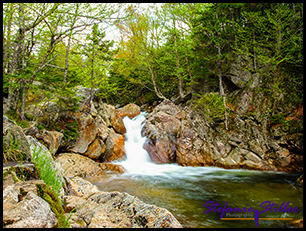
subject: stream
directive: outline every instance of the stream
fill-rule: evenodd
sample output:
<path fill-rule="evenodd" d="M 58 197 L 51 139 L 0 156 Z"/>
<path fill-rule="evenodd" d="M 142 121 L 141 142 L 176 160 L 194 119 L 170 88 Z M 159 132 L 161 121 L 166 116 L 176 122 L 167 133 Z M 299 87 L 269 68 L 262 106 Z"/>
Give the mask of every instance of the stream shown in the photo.
<path fill-rule="evenodd" d="M 123 174 L 115 173 L 110 173 L 97 177 L 91 177 L 87 179 L 98 186 L 99 190 L 104 191 L 113 191 L 126 192 L 137 197 L 146 203 L 165 208 L 171 212 L 182 225 L 185 228 L 251 228 L 255 227 L 268 228 L 292 227 L 289 220 L 270 220 L 272 218 L 287 218 L 295 220 L 303 218 L 303 188 L 295 182 L 300 174 L 290 174 L 279 172 L 268 172 L 239 169 L 228 170 L 216 167 L 183 167 L 176 164 L 155 164 L 151 162 L 147 152 L 142 147 L 146 138 L 141 136 L 142 123 L 145 119 L 146 113 L 142 112 L 140 115 L 132 119 L 125 117 L 123 121 L 127 130 L 126 134 L 125 147 L 127 157 L 125 161 L 115 162 L 122 165 L 127 171 Z M 278 204 L 277 209 L 284 202 L 289 203 L 288 207 L 297 207 L 298 212 L 273 212 L 268 211 L 258 216 L 261 218 L 270 218 L 267 220 L 260 219 L 257 227 L 254 220 L 220 220 L 221 213 L 212 211 L 205 213 L 208 209 L 204 207 L 204 204 L 210 201 L 221 204 L 222 209 L 228 202 L 227 208 L 245 208 L 247 209 L 251 207 L 260 212 L 266 210 L 259 205 L 266 201 Z M 223 217 L 234 218 L 243 217 L 254 218 L 254 212 L 229 212 Z"/>

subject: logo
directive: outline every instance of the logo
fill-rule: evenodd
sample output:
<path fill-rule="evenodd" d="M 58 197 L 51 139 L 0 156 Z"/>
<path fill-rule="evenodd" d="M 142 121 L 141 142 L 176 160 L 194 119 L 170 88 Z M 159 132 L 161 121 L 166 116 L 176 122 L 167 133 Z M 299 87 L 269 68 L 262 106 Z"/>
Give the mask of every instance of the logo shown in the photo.
<path fill-rule="evenodd" d="M 252 207 L 247 208 L 247 204 L 244 208 L 239 208 L 227 207 L 228 203 L 227 201 L 224 206 L 223 208 L 219 203 L 215 203 L 214 201 L 209 201 L 204 204 L 204 207 L 209 209 L 202 214 L 205 214 L 212 211 L 214 212 L 221 213 L 220 218 L 222 220 L 255 220 L 255 226 L 258 226 L 258 221 L 261 220 L 291 220 L 294 218 L 259 218 L 259 214 L 262 214 L 267 212 L 276 213 L 276 212 L 287 213 L 295 212 L 296 213 L 300 211 L 295 207 L 288 207 L 290 203 L 291 202 L 284 202 L 279 206 L 275 203 L 271 203 L 270 201 L 266 201 L 260 204 L 259 207 L 265 210 L 261 211 Z M 231 218 L 224 218 L 225 214 L 234 213 L 236 212 L 243 213 L 245 214 L 239 214 L 239 217 Z M 252 216 L 251 218 L 252 214 L 254 214 L 253 217 Z M 230 215 L 233 216 L 232 214 Z"/>

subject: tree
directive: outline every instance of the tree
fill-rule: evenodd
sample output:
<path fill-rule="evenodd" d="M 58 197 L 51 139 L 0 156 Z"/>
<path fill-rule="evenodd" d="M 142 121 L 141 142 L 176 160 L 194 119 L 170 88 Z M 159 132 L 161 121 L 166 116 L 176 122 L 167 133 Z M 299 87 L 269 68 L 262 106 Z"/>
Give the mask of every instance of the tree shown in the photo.
<path fill-rule="evenodd" d="M 301 87 L 301 71 L 303 58 L 301 54 L 302 48 L 302 29 L 303 25 L 302 20 L 300 4 L 272 3 L 274 4 L 263 4 L 247 5 L 242 8 L 241 14 L 244 20 L 243 24 L 239 23 L 235 25 L 238 31 L 234 47 L 235 51 L 238 55 L 247 55 L 253 59 L 253 67 L 249 71 L 256 73 L 260 76 L 261 86 L 261 91 L 267 95 L 273 102 L 272 111 L 274 111 L 278 102 L 285 99 L 294 99 L 298 101 L 301 97 L 296 97 L 296 92 L 292 95 L 292 88 Z"/>
<path fill-rule="evenodd" d="M 198 42 L 200 42 L 202 49 L 206 50 L 205 54 L 203 58 L 207 61 L 207 69 L 211 69 L 210 73 L 217 73 L 219 81 L 219 89 L 220 95 L 223 99 L 223 103 L 225 120 L 225 126 L 227 130 L 227 126 L 226 99 L 226 94 L 224 90 L 222 77 L 224 72 L 227 68 L 227 66 L 230 62 L 230 37 L 233 33 L 232 28 L 231 21 L 227 20 L 227 15 L 223 12 L 227 11 L 228 6 L 223 4 L 216 3 L 199 12 L 201 17 L 195 19 L 194 33 L 198 36 Z M 211 64 L 211 67 L 208 66 Z"/>
<path fill-rule="evenodd" d="M 8 78 L 8 82 L 9 86 L 7 103 L 4 108 L 4 112 L 8 112 L 10 110 L 16 110 L 19 95 L 20 83 L 20 78 L 18 78 L 18 74 L 23 67 L 25 66 L 22 61 L 22 57 L 24 57 L 24 43 L 25 37 L 27 32 L 33 29 L 41 23 L 44 19 L 50 15 L 55 12 L 59 5 L 58 3 L 54 4 L 48 8 L 43 4 L 36 4 L 35 7 L 38 7 L 42 14 L 37 15 L 35 19 L 33 17 L 29 18 L 29 16 L 25 21 L 25 9 L 26 5 L 23 3 L 19 3 L 17 8 L 18 8 L 17 22 L 18 28 L 15 38 L 14 47 L 14 51 L 11 58 L 9 66 Z M 12 15 L 16 12 L 12 10 L 9 11 Z M 25 82 L 23 78 L 22 83 Z"/>

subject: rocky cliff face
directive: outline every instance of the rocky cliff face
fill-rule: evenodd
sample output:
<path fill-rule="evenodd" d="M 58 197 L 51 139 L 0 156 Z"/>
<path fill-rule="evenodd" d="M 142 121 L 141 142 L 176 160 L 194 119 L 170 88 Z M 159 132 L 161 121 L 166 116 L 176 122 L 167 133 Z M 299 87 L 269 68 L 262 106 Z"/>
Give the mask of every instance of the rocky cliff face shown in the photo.
<path fill-rule="evenodd" d="M 217 166 L 227 168 L 240 168 L 292 172 L 303 172 L 303 156 L 295 153 L 284 147 L 289 147 L 290 140 L 287 136 L 276 137 L 268 130 L 264 120 L 260 120 L 260 115 L 255 115 L 250 117 L 246 116 L 246 112 L 252 104 L 243 98 L 248 98 L 247 92 L 242 92 L 240 96 L 240 111 L 233 116 L 229 118 L 229 129 L 225 130 L 224 121 L 211 122 L 207 120 L 204 115 L 190 107 L 186 107 L 182 110 L 170 101 L 166 100 L 156 107 L 148 117 L 142 131 L 142 135 L 146 136 L 147 140 L 144 147 L 148 152 L 152 161 L 156 163 L 167 163 L 176 162 L 180 165 L 185 166 Z"/>

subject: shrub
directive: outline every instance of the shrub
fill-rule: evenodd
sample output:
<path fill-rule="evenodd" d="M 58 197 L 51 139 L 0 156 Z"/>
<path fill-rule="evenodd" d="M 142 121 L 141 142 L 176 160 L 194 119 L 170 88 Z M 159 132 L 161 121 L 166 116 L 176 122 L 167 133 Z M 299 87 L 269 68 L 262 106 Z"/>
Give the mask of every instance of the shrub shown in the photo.
<path fill-rule="evenodd" d="M 195 97 L 197 97 L 194 102 L 194 109 L 200 110 L 204 115 L 208 115 L 211 119 L 215 119 L 223 117 L 226 111 L 225 106 L 224 108 L 223 98 L 217 93 L 210 92 L 212 93 L 202 94 L 204 95 L 199 94 L 195 94 Z"/>

